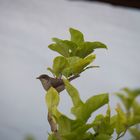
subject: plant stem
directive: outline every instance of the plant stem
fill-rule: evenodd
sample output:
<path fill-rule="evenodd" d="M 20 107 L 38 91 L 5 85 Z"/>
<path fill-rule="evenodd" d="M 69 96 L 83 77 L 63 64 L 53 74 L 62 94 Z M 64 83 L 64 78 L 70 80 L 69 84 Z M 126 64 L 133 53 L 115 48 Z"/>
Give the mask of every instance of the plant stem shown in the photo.
<path fill-rule="evenodd" d="M 59 134 L 57 129 L 57 125 L 53 120 L 51 113 L 52 112 L 48 112 L 48 121 L 50 125 L 51 129 L 51 130 L 54 134 L 56 136 L 57 140 L 61 140 L 61 138 Z"/>

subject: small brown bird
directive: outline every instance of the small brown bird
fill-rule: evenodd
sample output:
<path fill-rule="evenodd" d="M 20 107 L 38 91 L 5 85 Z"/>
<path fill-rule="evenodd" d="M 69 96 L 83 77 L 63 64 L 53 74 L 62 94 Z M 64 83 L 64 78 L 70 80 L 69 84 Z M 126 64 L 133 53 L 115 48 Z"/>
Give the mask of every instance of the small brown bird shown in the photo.
<path fill-rule="evenodd" d="M 63 80 L 58 78 L 53 78 L 45 74 L 43 74 L 38 77 L 36 78 L 39 79 L 41 82 L 43 87 L 47 92 L 51 86 L 52 87 L 55 88 L 58 92 L 59 93 L 65 89 L 65 86 Z M 70 81 L 72 81 L 72 80 L 77 78 L 78 77 L 80 76 L 78 75 L 76 75 L 68 79 Z"/>

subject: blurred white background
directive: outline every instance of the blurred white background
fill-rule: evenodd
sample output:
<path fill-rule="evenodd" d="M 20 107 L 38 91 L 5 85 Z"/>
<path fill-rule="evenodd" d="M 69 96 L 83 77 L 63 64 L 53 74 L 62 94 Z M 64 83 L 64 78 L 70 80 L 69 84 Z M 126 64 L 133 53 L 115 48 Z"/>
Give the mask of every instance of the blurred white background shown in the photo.
<path fill-rule="evenodd" d="M 51 51 L 47 47 L 51 42 L 51 37 L 56 37 L 64 39 L 69 39 L 69 35 L 68 31 L 69 27 L 77 28 L 84 33 L 86 40 L 92 41 L 102 41 L 108 46 L 108 50 L 100 50 L 96 51 L 97 57 L 95 64 L 100 66 L 100 68 L 88 70 L 82 74 L 80 78 L 72 82 L 78 89 L 83 100 L 84 100 L 93 95 L 104 92 L 110 92 L 110 102 L 114 114 L 116 105 L 119 100 L 111 94 L 117 91 L 123 87 L 127 86 L 131 88 L 140 87 L 140 11 L 133 9 L 118 7 L 114 7 L 110 5 L 95 2 L 91 3 L 85 2 L 75 2 L 64 0 L 0 0 L 0 140 L 22 140 L 26 134 L 32 134 L 39 140 L 46 140 L 48 132 L 50 132 L 49 126 L 47 122 L 47 111 L 44 97 L 45 93 L 39 81 L 36 80 L 36 77 L 43 73 L 49 74 L 46 68 L 51 67 L 53 58 L 59 54 Z M 61 95 L 61 101 L 60 108 L 65 114 L 70 114 L 71 101 L 64 91 Z M 105 112 L 106 106 L 97 112 Z M 127 134 L 123 140 L 128 140 L 129 135 Z"/>

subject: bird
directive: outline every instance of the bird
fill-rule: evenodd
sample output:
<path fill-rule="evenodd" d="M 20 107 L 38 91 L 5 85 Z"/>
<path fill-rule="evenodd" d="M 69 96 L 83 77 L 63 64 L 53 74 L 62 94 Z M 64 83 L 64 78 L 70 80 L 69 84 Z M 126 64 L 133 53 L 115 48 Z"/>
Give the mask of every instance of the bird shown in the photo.
<path fill-rule="evenodd" d="M 47 91 L 51 88 L 49 87 L 51 87 L 55 88 L 57 91 L 59 93 L 65 89 L 65 85 L 64 84 L 63 79 L 59 78 L 54 78 L 49 76 L 45 74 L 43 74 L 41 75 L 35 79 L 39 79 L 41 81 L 42 85 L 46 92 Z M 74 80 L 75 79 L 81 75 L 75 75 L 67 79 L 70 81 Z"/>

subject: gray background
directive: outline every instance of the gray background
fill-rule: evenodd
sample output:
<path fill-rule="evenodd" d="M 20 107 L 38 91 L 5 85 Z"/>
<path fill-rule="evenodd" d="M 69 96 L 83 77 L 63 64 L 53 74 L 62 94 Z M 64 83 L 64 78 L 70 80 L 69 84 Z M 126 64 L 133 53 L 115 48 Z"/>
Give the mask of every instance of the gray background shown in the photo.
<path fill-rule="evenodd" d="M 116 103 L 120 101 L 111 94 L 117 91 L 123 87 L 127 86 L 131 88 L 135 88 L 140 86 L 140 40 L 140 11 L 133 9 L 114 7 L 106 4 L 82 2 L 72 2 L 64 0 L 0 0 L 0 140 L 22 140 L 27 133 L 32 134 L 39 140 L 45 140 L 50 129 L 49 128 L 46 117 L 47 111 L 44 98 L 45 93 L 39 81 L 34 78 L 43 73 L 48 73 L 46 68 L 52 66 L 52 59 L 58 54 L 49 50 L 47 47 L 51 42 L 51 38 L 54 37 L 65 39 L 69 38 L 68 28 L 71 27 L 76 28 L 83 32 L 86 40 L 98 40 L 103 42 L 108 45 L 108 50 L 96 50 L 97 58 L 94 64 L 100 66 L 100 68 L 86 71 L 80 78 L 72 82 L 73 85 L 77 86 L 83 100 L 85 100 L 89 97 L 98 93 L 106 92 L 110 92 L 110 101 L 113 112 L 114 115 Z M 69 108 L 72 104 L 64 91 L 61 95 L 61 103 L 59 108 L 61 109 L 63 113 L 70 114 Z M 94 114 L 93 116 L 100 112 L 105 112 L 107 105 Z M 123 140 L 128 140 L 129 135 L 127 134 Z"/>

